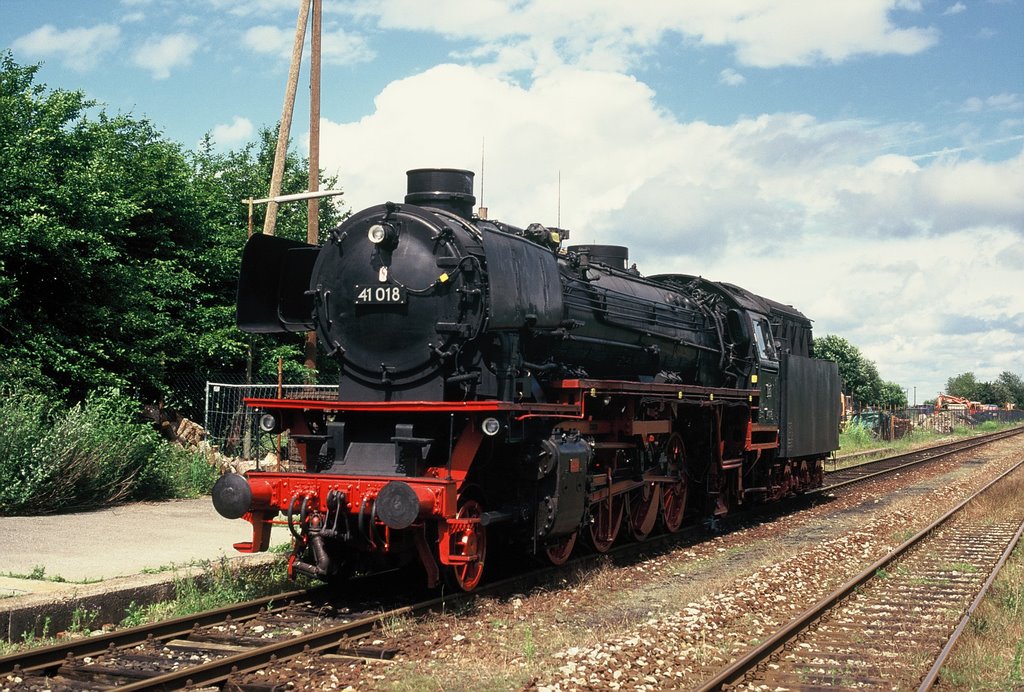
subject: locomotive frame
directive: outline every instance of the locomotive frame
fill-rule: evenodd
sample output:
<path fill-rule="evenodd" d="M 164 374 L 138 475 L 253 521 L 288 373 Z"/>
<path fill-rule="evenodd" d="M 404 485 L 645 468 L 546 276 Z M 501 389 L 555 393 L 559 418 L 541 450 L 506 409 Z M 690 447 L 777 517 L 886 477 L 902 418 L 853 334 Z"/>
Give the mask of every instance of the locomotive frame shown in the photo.
<path fill-rule="evenodd" d="M 624 535 L 640 541 L 656 530 L 678 531 L 687 517 L 714 518 L 741 504 L 776 500 L 821 485 L 824 460 L 838 445 L 839 382 L 836 364 L 811 358 L 810 321 L 796 310 L 732 286 L 688 275 L 640 276 L 619 246 L 560 246 L 568 232 L 535 225 L 520 229 L 472 215 L 472 173 L 448 169 L 411 170 L 405 205 L 389 203 L 355 213 L 320 248 L 256 235 L 247 247 L 239 289 L 239 325 L 250 332 L 297 331 L 314 327 L 343 368 L 339 400 L 247 399 L 268 434 L 287 430 L 302 471 L 224 475 L 213 491 L 219 513 L 252 523 L 253 540 L 235 545 L 242 553 L 267 550 L 273 525 L 285 524 L 295 538 L 288 571 L 334 581 L 352 572 L 418 560 L 431 587 L 445 580 L 466 591 L 479 585 L 491 550 L 518 550 L 561 565 L 581 539 L 602 553 Z"/>

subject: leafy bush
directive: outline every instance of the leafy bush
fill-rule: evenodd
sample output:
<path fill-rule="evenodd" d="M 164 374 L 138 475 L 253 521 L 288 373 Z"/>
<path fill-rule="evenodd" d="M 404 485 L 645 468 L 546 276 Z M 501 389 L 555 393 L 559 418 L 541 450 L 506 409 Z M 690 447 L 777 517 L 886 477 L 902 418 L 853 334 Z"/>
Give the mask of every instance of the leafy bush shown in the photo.
<path fill-rule="evenodd" d="M 844 451 L 851 451 L 864 448 L 876 447 L 878 444 L 877 440 L 870 429 L 866 426 L 858 422 L 853 422 L 840 434 L 840 448 Z"/>
<path fill-rule="evenodd" d="M 40 514 L 91 508 L 133 500 L 146 500 L 195 495 L 207 491 L 213 482 L 214 471 L 205 460 L 165 443 L 149 425 L 136 421 L 136 403 L 114 390 L 94 392 L 85 401 L 66 409 L 45 394 L 20 384 L 0 388 L 0 495 L 0 514 Z"/>

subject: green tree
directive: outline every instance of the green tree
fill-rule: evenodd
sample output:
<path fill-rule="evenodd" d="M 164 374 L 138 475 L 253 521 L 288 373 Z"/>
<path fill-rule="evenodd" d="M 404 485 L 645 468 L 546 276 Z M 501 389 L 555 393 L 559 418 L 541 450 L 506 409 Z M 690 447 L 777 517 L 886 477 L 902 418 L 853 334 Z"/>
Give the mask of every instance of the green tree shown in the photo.
<path fill-rule="evenodd" d="M 6 363 L 25 364 L 77 399 L 96 386 L 154 385 L 159 379 L 162 353 L 172 349 L 177 330 L 168 327 L 181 322 L 195 278 L 180 262 L 181 253 L 188 250 L 198 237 L 200 219 L 186 194 L 189 171 L 176 145 L 164 141 L 148 121 L 101 115 L 92 121 L 85 114 L 94 105 L 79 92 L 49 92 L 33 82 L 37 67 L 18 67 L 8 54 L 0 55 L 0 260 L 5 268 L 5 298 L 1 347 Z"/>
<path fill-rule="evenodd" d="M 883 396 L 883 384 L 874 362 L 864 358 L 858 348 L 845 339 L 836 335 L 828 335 L 813 340 L 813 353 L 815 357 L 837 362 L 843 383 L 843 392 L 853 397 L 856 403 L 862 406 L 877 406 L 884 405 Z"/>
<path fill-rule="evenodd" d="M 297 382 L 305 376 L 302 365 L 302 335 L 251 336 L 241 333 L 235 326 L 235 296 L 242 251 L 247 237 L 248 209 L 243 200 L 264 195 L 271 175 L 276 142 L 275 130 L 261 128 L 257 141 L 225 154 L 215 153 L 209 136 L 191 157 L 195 193 L 202 201 L 206 222 L 202 245 L 195 257 L 195 272 L 202 279 L 195 315 L 198 328 L 192 343 L 195 351 L 182 365 L 192 369 L 198 362 L 208 370 L 243 371 L 250 347 L 255 355 L 255 376 L 276 379 L 277 356 L 284 356 L 287 379 Z M 277 235 L 305 242 L 307 234 L 307 204 L 297 203 L 280 206 L 275 231 Z M 288 150 L 281 194 L 303 192 L 308 186 L 308 162 Z M 322 200 L 319 206 L 319 224 L 322 232 L 338 225 L 347 214 L 337 201 Z M 253 208 L 253 225 L 257 232 L 262 229 L 266 206 L 256 204 Z M 321 176 L 320 189 L 337 189 L 337 178 Z M 318 362 L 333 374 L 330 365 L 322 357 Z"/>
<path fill-rule="evenodd" d="M 946 394 L 964 398 L 973 401 L 980 400 L 981 389 L 980 384 L 977 380 L 973 372 L 967 372 L 948 378 L 946 385 Z"/>
<path fill-rule="evenodd" d="M 1019 409 L 1024 409 L 1024 381 L 1020 376 L 1005 370 L 998 377 L 996 381 L 1001 388 L 1001 392 L 1005 397 L 1004 401 L 1000 402 L 993 402 L 1003 404 L 1007 402 L 1011 402 Z"/>
<path fill-rule="evenodd" d="M 273 159 L 274 136 L 265 129 L 258 142 L 227 154 L 215 154 L 209 142 L 193 153 L 168 140 L 147 120 L 105 114 L 80 92 L 50 91 L 34 81 L 39 66 L 19 66 L 8 52 L 0 54 L 0 365 L 0 376 L 23 374 L 72 401 L 100 386 L 118 386 L 151 399 L 163 389 L 167 373 L 244 369 L 251 341 L 234 327 L 234 300 L 241 250 L 246 238 L 247 210 L 242 199 L 265 194 Z M 305 204 L 283 205 L 278 219 L 278 234 L 305 239 Z M 257 353 L 294 352 L 299 363 L 301 336 L 256 339 Z M 306 162 L 289 153 L 283 193 L 306 189 Z M 320 204 L 322 229 L 339 223 L 343 213 L 335 204 Z M 262 226 L 263 208 L 256 209 L 257 223 Z M 275 360 L 264 371 L 276 372 Z M 329 178 L 322 187 L 337 185 Z"/>
<path fill-rule="evenodd" d="M 879 405 L 892 408 L 905 408 L 908 404 L 907 396 L 905 389 L 898 384 L 893 382 L 886 381 L 881 384 L 880 389 L 880 394 Z"/>

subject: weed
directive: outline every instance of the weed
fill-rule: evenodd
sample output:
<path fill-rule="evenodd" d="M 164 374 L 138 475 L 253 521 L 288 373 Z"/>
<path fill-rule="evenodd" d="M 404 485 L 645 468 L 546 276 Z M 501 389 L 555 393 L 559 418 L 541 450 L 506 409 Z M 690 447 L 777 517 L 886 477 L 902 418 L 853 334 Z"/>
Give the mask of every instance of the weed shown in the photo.
<path fill-rule="evenodd" d="M 129 628 L 139 626 L 148 622 L 147 611 L 147 607 L 138 604 L 133 600 L 128 606 L 120 623 L 120 627 Z"/>
<path fill-rule="evenodd" d="M 9 577 L 16 579 L 21 579 L 41 581 L 46 581 L 60 583 L 68 583 L 67 579 L 59 575 L 47 576 L 45 573 L 45 567 L 40 565 L 36 565 L 27 573 L 22 573 L 8 572 L 3 575 Z M 84 581 L 76 583 L 88 583 Z"/>
<path fill-rule="evenodd" d="M 877 446 L 878 441 L 869 428 L 859 423 L 855 422 L 847 427 L 840 435 L 840 448 L 845 451 L 855 451 L 861 449 L 865 449 Z"/>
<path fill-rule="evenodd" d="M 524 631 L 523 642 L 523 650 L 526 661 L 531 662 L 535 659 L 536 651 L 535 645 L 533 639 L 532 629 L 527 629 Z"/>
<path fill-rule="evenodd" d="M 970 563 L 964 562 L 950 562 L 943 566 L 943 570 L 957 572 L 965 574 L 971 574 L 976 573 L 980 570 L 978 567 Z"/>
<path fill-rule="evenodd" d="M 121 623 L 125 627 L 186 615 L 277 593 L 293 588 L 295 584 L 287 579 L 285 562 L 281 561 L 262 571 L 244 573 L 231 566 L 225 557 L 217 563 L 207 561 L 195 564 L 203 569 L 199 574 L 175 576 L 175 599 L 147 605 L 130 604 Z"/>
<path fill-rule="evenodd" d="M 96 620 L 99 615 L 99 610 L 92 610 L 82 607 L 78 607 L 72 613 L 72 618 L 71 623 L 68 628 L 68 633 L 81 634 L 86 634 L 91 631 Z"/>
<path fill-rule="evenodd" d="M 1024 682 L 1024 636 L 1017 643 L 1015 649 L 1009 677 L 1010 681 L 1014 683 L 1013 687 L 1017 687 Z"/>
<path fill-rule="evenodd" d="M 893 534 L 893 538 L 898 544 L 902 544 L 914 536 L 917 532 L 912 529 L 903 529 Z"/>
<path fill-rule="evenodd" d="M 1018 546 L 999 574 L 983 602 L 971 617 L 970 623 L 941 672 L 942 687 L 952 689 L 1022 689 L 1024 685 L 1024 618 L 1021 613 L 1024 600 L 1024 544 Z"/>
<path fill-rule="evenodd" d="M 20 650 L 41 646 L 53 643 L 56 639 L 49 633 L 52 626 L 51 618 L 48 616 L 42 620 L 41 627 L 38 616 L 32 628 L 21 633 L 20 638 L 20 642 L 12 641 L 9 642 L 5 639 L 0 638 L 0 656 L 4 656 Z M 36 636 L 36 631 L 40 631 L 40 635 Z"/>
<path fill-rule="evenodd" d="M 409 622 L 408 618 L 402 615 L 385 618 L 380 624 L 381 633 L 387 637 L 391 638 L 401 633 L 408 626 Z"/>

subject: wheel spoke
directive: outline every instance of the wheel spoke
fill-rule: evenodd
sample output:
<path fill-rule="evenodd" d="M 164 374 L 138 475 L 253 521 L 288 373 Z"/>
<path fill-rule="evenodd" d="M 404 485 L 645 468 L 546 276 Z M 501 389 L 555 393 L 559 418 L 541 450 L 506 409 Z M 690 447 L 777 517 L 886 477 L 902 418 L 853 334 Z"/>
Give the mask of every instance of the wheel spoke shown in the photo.
<path fill-rule="evenodd" d="M 552 565 L 561 565 L 568 561 L 576 542 L 578 535 L 578 530 L 545 547 L 545 555 Z"/>
<path fill-rule="evenodd" d="M 595 550 L 600 553 L 607 552 L 615 541 L 622 523 L 624 512 L 624 504 L 622 495 L 607 498 L 595 504 L 592 510 L 592 521 L 590 525 L 590 539 Z"/>
<path fill-rule="evenodd" d="M 654 529 L 659 515 L 659 508 L 661 497 L 661 489 L 659 485 L 652 483 L 645 483 L 642 487 L 638 488 L 630 493 L 627 500 L 628 524 L 631 534 L 635 540 L 641 541 L 646 539 Z"/>
<path fill-rule="evenodd" d="M 673 434 L 666 446 L 666 475 L 678 479 L 674 482 L 665 484 L 663 488 L 661 507 L 661 518 L 666 530 L 671 533 L 679 531 L 682 526 L 686 510 L 687 492 L 687 483 L 685 469 L 685 457 L 683 441 L 679 434 Z"/>
<path fill-rule="evenodd" d="M 465 591 L 470 591 L 478 586 L 482 578 L 485 562 L 487 542 L 486 530 L 484 526 L 477 522 L 453 535 L 451 550 L 453 556 L 469 558 L 468 560 L 451 566 L 451 572 L 458 587 Z M 470 500 L 465 502 L 456 515 L 457 519 L 479 519 L 483 512 L 480 503 L 474 500 Z"/>

